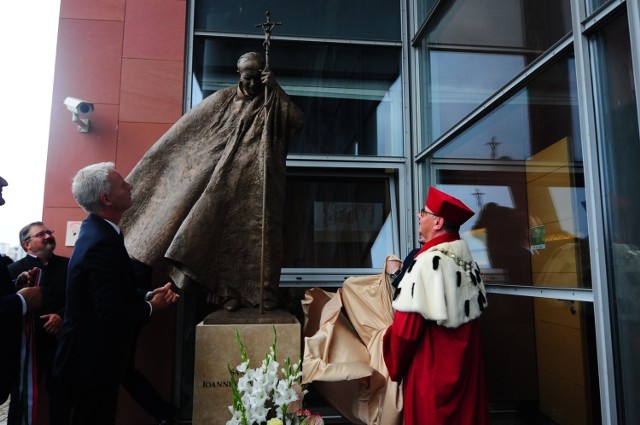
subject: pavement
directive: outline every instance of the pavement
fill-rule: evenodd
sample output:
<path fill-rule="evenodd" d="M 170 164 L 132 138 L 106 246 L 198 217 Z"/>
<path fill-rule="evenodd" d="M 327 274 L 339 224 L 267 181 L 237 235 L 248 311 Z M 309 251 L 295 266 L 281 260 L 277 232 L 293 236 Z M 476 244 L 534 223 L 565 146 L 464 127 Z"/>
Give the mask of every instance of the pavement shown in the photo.
<path fill-rule="evenodd" d="M 7 400 L 4 404 L 0 405 L 0 425 L 5 425 L 7 424 L 7 420 L 9 404 L 9 400 Z"/>
<path fill-rule="evenodd" d="M 343 425 L 351 423 L 345 420 L 331 408 L 324 406 L 319 407 L 311 407 L 311 410 L 322 415 L 324 419 L 324 423 L 328 425 Z M 7 425 L 8 412 L 9 406 L 9 399 L 4 404 L 0 405 L 0 425 Z"/>

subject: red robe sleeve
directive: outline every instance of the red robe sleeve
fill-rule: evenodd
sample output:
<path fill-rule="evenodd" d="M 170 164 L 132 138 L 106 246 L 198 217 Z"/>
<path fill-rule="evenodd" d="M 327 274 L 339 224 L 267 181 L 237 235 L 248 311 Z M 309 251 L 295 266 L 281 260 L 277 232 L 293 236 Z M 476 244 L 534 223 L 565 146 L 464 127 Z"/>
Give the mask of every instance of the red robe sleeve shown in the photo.
<path fill-rule="evenodd" d="M 396 382 L 401 382 L 406 375 L 417 346 L 423 334 L 426 323 L 425 319 L 418 313 L 408 313 L 396 311 L 391 325 L 387 330 L 383 339 L 383 357 L 389 373 L 390 379 Z"/>

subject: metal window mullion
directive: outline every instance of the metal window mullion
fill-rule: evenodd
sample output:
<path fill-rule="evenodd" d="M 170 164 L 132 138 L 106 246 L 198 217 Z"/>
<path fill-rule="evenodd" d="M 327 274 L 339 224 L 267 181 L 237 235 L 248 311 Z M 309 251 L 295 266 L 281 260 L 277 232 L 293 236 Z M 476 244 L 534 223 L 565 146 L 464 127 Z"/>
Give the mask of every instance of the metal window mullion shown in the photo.
<path fill-rule="evenodd" d="M 629 22 L 630 42 L 631 47 L 632 67 L 635 88 L 636 110 L 636 118 L 640 124 L 640 107 L 638 107 L 638 103 L 640 100 L 640 4 L 640 0 L 627 0 L 627 13 Z"/>
<path fill-rule="evenodd" d="M 279 36 L 272 36 L 272 41 L 287 41 L 292 42 L 321 43 L 342 45 L 371 46 L 401 47 L 402 41 L 388 41 L 366 40 L 311 37 L 289 36 L 277 35 Z M 241 39 L 249 39 L 264 40 L 264 35 L 242 33 L 235 33 L 208 31 L 199 30 L 194 32 L 194 36 L 205 38 Z"/>
<path fill-rule="evenodd" d="M 287 167 L 334 168 L 370 168 L 374 169 L 387 168 L 391 168 L 395 169 L 403 166 L 404 162 L 404 158 L 378 157 L 364 157 L 348 156 L 343 158 L 328 155 L 324 156 L 288 155 L 286 161 Z"/>
<path fill-rule="evenodd" d="M 424 128 L 426 124 L 422 119 L 421 110 L 426 107 L 426 98 L 422 95 L 421 90 L 420 69 L 426 65 L 427 60 L 420 50 L 419 46 L 421 38 L 426 37 L 426 26 L 429 18 L 425 19 L 421 27 L 412 38 L 411 34 L 418 23 L 417 6 L 415 1 L 409 0 L 413 2 L 412 10 L 415 15 L 407 20 L 412 23 L 406 34 L 407 64 L 407 79 L 408 89 L 407 100 L 409 107 L 406 113 L 410 121 L 409 136 L 407 157 L 410 180 L 406 196 L 407 201 L 405 210 L 407 239 L 406 240 L 406 254 L 418 245 L 416 220 L 414 220 L 414 213 L 422 203 L 420 199 L 421 195 L 421 190 L 425 185 L 422 170 L 428 164 L 418 162 L 416 155 L 421 151 L 421 140 L 425 133 Z M 431 10 L 430 16 L 438 5 Z"/>
<path fill-rule="evenodd" d="M 413 51 L 409 42 L 413 25 L 411 20 L 412 12 L 416 10 L 416 4 L 411 0 L 401 0 L 401 14 L 402 18 L 401 29 L 402 39 L 404 40 L 401 52 L 402 103 L 402 109 L 404 166 L 399 176 L 399 193 L 398 212 L 400 244 L 398 255 L 402 260 L 412 250 L 415 245 L 414 239 L 415 235 L 412 218 L 413 204 L 413 195 L 416 184 L 415 171 L 415 165 L 413 161 L 414 143 L 417 139 L 414 136 L 415 121 L 412 113 L 414 109 L 415 99 L 412 88 L 416 85 L 415 73 L 412 67 L 413 57 Z"/>
<path fill-rule="evenodd" d="M 588 17 L 584 18 L 581 22 L 581 32 L 584 33 L 592 32 L 596 28 L 602 25 L 602 22 L 606 20 L 606 18 L 613 15 L 621 8 L 625 6 L 625 0 L 614 0 L 616 1 L 611 1 L 596 10 L 593 14 Z M 582 16 L 586 16 L 586 11 L 582 15 Z"/>
<path fill-rule="evenodd" d="M 439 12 L 448 2 L 441 0 L 437 0 L 435 4 L 432 6 L 427 15 L 419 26 L 414 36 L 411 40 L 411 45 L 415 47 L 419 44 L 426 35 L 430 24 L 432 23 L 437 12 Z M 417 15 L 417 5 L 415 5 L 414 9 L 416 16 L 414 20 L 415 24 L 418 25 L 417 19 L 419 18 Z"/>
<path fill-rule="evenodd" d="M 193 70 L 194 42 L 195 3 L 195 0 L 188 1 L 186 33 L 185 72 L 184 71 L 185 78 L 183 104 L 183 112 L 185 113 L 191 109 L 192 95 Z"/>
<path fill-rule="evenodd" d="M 175 339 L 173 346 L 174 353 L 172 362 L 173 364 L 173 384 L 171 390 L 171 399 L 176 405 L 180 406 L 183 402 L 183 398 L 182 390 L 184 378 L 183 366 L 184 356 L 183 344 L 178 341 L 185 341 L 185 329 L 188 321 L 184 318 L 188 315 L 185 304 L 187 300 L 183 296 L 178 302 L 176 307 L 174 337 Z M 195 0 L 188 0 L 187 7 L 186 37 L 184 75 L 185 80 L 184 84 L 183 109 L 184 114 L 191 109 L 192 72 L 193 54 L 193 30 L 195 19 Z"/>
<path fill-rule="evenodd" d="M 582 143 L 585 187 L 590 189 L 585 191 L 586 198 L 592 285 L 594 297 L 594 306 L 597 359 L 600 393 L 602 421 L 612 425 L 617 425 L 617 411 L 615 389 L 615 381 L 609 305 L 610 301 L 607 289 L 608 275 L 607 277 L 606 257 L 601 254 L 606 252 L 602 197 L 602 184 L 598 156 L 597 136 L 593 78 L 594 60 L 590 58 L 589 43 L 582 20 L 586 12 L 583 0 L 571 0 L 573 33 L 576 35 L 573 39 L 578 97 L 580 135 Z"/>
<path fill-rule="evenodd" d="M 535 298 L 543 298 L 567 301 L 593 302 L 593 294 L 592 290 L 583 288 L 540 287 L 520 285 L 511 285 L 491 284 L 485 283 L 487 293 L 516 296 L 523 296 Z"/>

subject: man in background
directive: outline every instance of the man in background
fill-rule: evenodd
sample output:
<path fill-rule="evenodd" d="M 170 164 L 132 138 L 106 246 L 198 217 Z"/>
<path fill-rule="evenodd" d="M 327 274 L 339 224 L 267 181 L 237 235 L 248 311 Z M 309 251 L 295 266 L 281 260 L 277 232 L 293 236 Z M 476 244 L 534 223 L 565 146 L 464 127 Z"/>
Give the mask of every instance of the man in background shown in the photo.
<path fill-rule="evenodd" d="M 119 224 L 122 214 L 132 205 L 131 194 L 132 187 L 114 168 L 114 163 L 107 162 L 90 165 L 79 170 L 73 179 L 72 192 L 79 205 L 89 214 L 83 222 L 69 264 L 65 313 L 54 365 L 54 376 L 62 380 L 70 401 L 72 425 L 110 425 L 115 423 L 117 407 L 119 385 L 129 367 L 138 328 L 149 320 L 153 312 L 166 308 L 176 302 L 178 297 L 172 290 L 170 282 L 153 291 L 148 301 L 143 300 L 145 295 L 136 290 L 136 278 L 132 263 L 125 247 Z"/>
<path fill-rule="evenodd" d="M 54 424 L 64 424 L 68 422 L 68 406 L 63 396 L 63 392 L 56 386 L 51 374 L 57 343 L 57 338 L 62 325 L 62 320 L 66 295 L 67 270 L 69 259 L 55 254 L 56 242 L 53 231 L 40 221 L 36 221 L 24 226 L 19 233 L 20 244 L 28 255 L 8 266 L 9 273 L 14 280 L 23 272 L 38 267 L 41 271 L 39 286 L 42 288 L 42 306 L 34 311 L 35 339 L 37 381 L 38 385 L 45 376 L 49 405 L 49 423 Z M 21 419 L 24 405 L 21 394 L 14 392 L 11 398 L 8 420 L 8 425 L 23 423 Z"/>
<path fill-rule="evenodd" d="M 21 274 L 18 280 L 21 284 L 26 280 L 28 285 L 16 293 L 16 289 L 11 280 L 5 261 L 0 258 L 0 339 L 2 346 L 0 350 L 0 404 L 6 401 L 11 391 L 17 383 L 20 361 L 21 337 L 24 318 L 28 311 L 40 307 L 42 300 L 42 293 L 41 288 L 28 286 L 33 277 L 33 271 Z M 0 177 L 0 206 L 6 204 L 1 191 L 9 184 L 4 178 Z"/>

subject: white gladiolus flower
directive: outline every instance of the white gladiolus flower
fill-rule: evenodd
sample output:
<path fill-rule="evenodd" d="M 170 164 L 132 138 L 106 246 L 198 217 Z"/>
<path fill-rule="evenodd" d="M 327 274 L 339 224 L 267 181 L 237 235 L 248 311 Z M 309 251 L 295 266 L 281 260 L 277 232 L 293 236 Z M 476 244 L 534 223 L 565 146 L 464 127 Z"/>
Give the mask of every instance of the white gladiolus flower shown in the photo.
<path fill-rule="evenodd" d="M 293 364 L 286 358 L 284 362 L 284 368 L 276 359 L 276 342 L 274 329 L 274 342 L 268 353 L 256 369 L 249 368 L 249 361 L 243 344 L 237 332 L 236 339 L 239 345 L 242 356 L 242 363 L 235 368 L 236 372 L 230 371 L 234 400 L 233 405 L 228 407 L 233 416 L 226 425 L 249 425 L 269 423 L 279 423 L 285 425 L 300 425 L 302 420 L 317 416 L 302 408 L 302 399 L 306 391 L 302 389 L 300 382 L 302 377 L 301 360 Z"/>
<path fill-rule="evenodd" d="M 257 423 L 266 422 L 267 418 L 268 410 L 263 406 L 256 406 L 256 408 L 252 410 L 252 414 L 251 416 L 252 420 L 256 421 Z"/>

